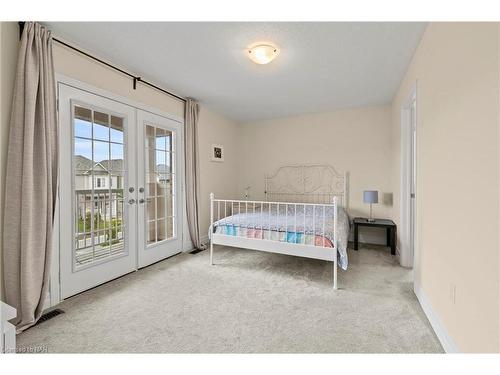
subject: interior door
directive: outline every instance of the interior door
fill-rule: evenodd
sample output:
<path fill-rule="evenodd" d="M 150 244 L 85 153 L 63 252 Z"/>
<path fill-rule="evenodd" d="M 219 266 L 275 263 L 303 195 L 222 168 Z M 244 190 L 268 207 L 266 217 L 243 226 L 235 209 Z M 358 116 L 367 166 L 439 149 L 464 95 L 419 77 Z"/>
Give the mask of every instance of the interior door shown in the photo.
<path fill-rule="evenodd" d="M 65 298 L 135 270 L 137 266 L 137 253 L 135 244 L 137 243 L 137 211 L 135 202 L 136 172 L 136 127 L 135 108 L 64 84 L 59 83 L 60 175 L 60 265 L 61 297 Z"/>
<path fill-rule="evenodd" d="M 181 165 L 182 159 L 182 129 L 181 124 L 173 120 L 144 111 L 139 110 L 137 114 L 138 120 L 138 179 L 139 183 L 138 196 L 138 267 L 143 267 L 178 253 L 182 250 L 182 205 L 181 182 L 183 178 Z"/>

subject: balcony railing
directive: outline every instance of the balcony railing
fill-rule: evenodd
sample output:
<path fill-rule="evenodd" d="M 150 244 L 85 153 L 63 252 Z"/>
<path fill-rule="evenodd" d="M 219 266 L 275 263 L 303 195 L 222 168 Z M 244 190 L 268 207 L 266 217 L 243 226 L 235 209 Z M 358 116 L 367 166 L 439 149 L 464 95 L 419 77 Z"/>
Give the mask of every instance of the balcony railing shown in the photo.
<path fill-rule="evenodd" d="M 123 189 L 110 189 L 105 190 L 75 190 L 75 257 L 77 265 L 82 265 L 102 259 L 123 252 L 124 248 L 123 195 Z"/>

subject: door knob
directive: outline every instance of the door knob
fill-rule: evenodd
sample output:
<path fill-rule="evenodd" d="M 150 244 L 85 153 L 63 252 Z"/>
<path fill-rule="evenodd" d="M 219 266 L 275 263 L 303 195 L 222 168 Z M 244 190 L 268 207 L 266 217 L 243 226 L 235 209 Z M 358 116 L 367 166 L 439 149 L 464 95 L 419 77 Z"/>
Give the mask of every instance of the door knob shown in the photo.
<path fill-rule="evenodd" d="M 138 202 L 141 204 L 145 203 L 145 199 L 141 198 L 141 200 L 140 198 Z"/>
<path fill-rule="evenodd" d="M 135 199 L 131 198 L 133 199 L 129 199 L 128 202 L 130 205 L 134 204 L 136 202 Z"/>
<path fill-rule="evenodd" d="M 139 190 L 140 193 L 143 193 L 145 191 L 144 187 L 140 187 Z"/>

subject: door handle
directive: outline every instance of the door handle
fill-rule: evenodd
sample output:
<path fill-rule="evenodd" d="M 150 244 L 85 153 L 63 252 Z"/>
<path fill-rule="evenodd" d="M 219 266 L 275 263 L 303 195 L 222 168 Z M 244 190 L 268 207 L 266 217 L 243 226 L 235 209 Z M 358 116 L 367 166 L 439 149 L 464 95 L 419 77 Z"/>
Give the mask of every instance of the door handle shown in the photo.
<path fill-rule="evenodd" d="M 145 203 L 146 201 L 146 200 L 142 198 L 140 199 L 139 199 L 138 203 L 141 204 Z"/>
<path fill-rule="evenodd" d="M 135 199 L 131 198 L 133 199 L 129 199 L 128 202 L 131 206 L 133 204 L 136 203 Z"/>

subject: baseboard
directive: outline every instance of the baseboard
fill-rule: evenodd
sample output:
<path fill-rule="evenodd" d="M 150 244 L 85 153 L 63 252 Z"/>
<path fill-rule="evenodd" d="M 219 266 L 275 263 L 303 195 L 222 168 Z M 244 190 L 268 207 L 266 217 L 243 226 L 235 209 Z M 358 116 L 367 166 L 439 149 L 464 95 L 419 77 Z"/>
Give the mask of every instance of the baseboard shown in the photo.
<path fill-rule="evenodd" d="M 184 243 L 184 248 L 183 252 L 188 253 L 194 250 L 195 248 L 191 241 Z M 209 239 L 208 234 L 203 236 L 200 239 L 201 243 L 208 246 Z"/>
<path fill-rule="evenodd" d="M 415 283 L 414 286 L 414 291 L 416 296 L 419 301 L 422 308 L 429 321 L 441 344 L 446 353 L 460 353 L 459 349 L 449 334 L 441 320 L 438 315 L 434 310 L 423 290 L 420 286 Z"/>
<path fill-rule="evenodd" d="M 209 240 L 208 234 L 207 234 L 203 236 L 201 236 L 200 240 L 202 244 L 208 244 Z"/>

